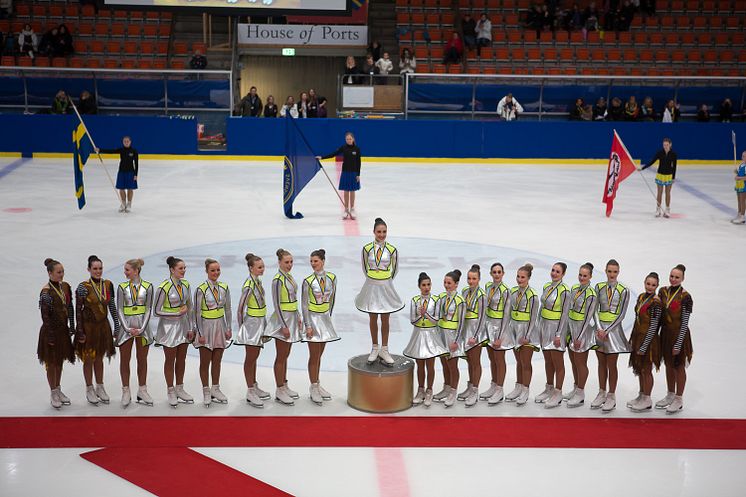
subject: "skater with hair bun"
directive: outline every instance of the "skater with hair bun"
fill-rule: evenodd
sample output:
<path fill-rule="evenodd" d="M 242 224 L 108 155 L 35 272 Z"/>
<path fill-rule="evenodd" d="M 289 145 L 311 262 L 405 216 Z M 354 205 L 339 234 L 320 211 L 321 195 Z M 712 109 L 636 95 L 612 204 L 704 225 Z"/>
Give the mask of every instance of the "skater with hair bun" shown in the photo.
<path fill-rule="evenodd" d="M 652 271 L 644 280 L 644 292 L 639 295 L 635 308 L 636 319 L 630 338 L 631 351 L 629 365 L 639 380 L 639 392 L 638 397 L 628 402 L 627 407 L 636 412 L 641 412 L 652 408 L 651 394 L 654 381 L 652 371 L 653 366 L 658 370 L 661 362 L 660 347 L 658 331 L 662 309 L 661 301 L 656 294 L 659 283 L 659 275 Z"/>
<path fill-rule="evenodd" d="M 510 306 L 509 300 L 510 290 L 503 281 L 504 269 L 502 263 L 496 262 L 490 268 L 492 280 L 485 285 L 485 327 L 488 340 L 486 348 L 490 362 L 491 374 L 491 387 L 480 395 L 480 398 L 488 401 L 488 405 L 494 405 L 503 401 L 505 396 L 504 391 L 504 383 L 506 372 L 505 352 L 514 348 L 513 338 L 508 329 Z"/>
<path fill-rule="evenodd" d="M 517 285 L 510 290 L 510 328 L 515 344 L 517 382 L 514 390 L 505 396 L 505 401 L 514 402 L 518 405 L 524 405 L 529 397 L 529 389 L 532 376 L 532 368 L 531 361 L 534 351 L 540 350 L 540 340 L 537 319 L 539 308 L 538 296 L 535 290 L 528 285 L 532 274 L 533 267 L 530 263 L 526 263 L 517 270 L 516 280 Z"/>
<path fill-rule="evenodd" d="M 195 321 L 196 339 L 192 344 L 199 350 L 200 358 L 200 375 L 203 391 L 203 403 L 207 408 L 214 402 L 223 404 L 229 401 L 220 389 L 220 380 L 221 366 L 224 350 L 230 346 L 232 335 L 232 318 L 230 293 L 228 285 L 220 281 L 221 269 L 219 261 L 208 257 L 204 262 L 207 279 L 196 288 L 195 295 Z"/>
<path fill-rule="evenodd" d="M 245 259 L 250 272 L 243 285 L 237 315 L 239 330 L 235 338 L 234 343 L 245 346 L 244 374 L 247 386 L 246 400 L 250 405 L 260 408 L 264 406 L 264 401 L 271 398 L 269 393 L 259 388 L 256 377 L 257 363 L 258 357 L 265 341 L 270 339 L 264 337 L 267 324 L 266 315 L 266 302 L 265 293 L 261 279 L 266 269 L 262 258 L 251 253 L 247 253 Z"/>
<path fill-rule="evenodd" d="M 481 359 L 482 346 L 487 343 L 487 336 L 484 326 L 485 306 L 484 302 L 485 296 L 480 284 L 480 266 L 474 263 L 467 273 L 467 287 L 462 290 L 461 294 L 465 304 L 464 329 L 464 349 L 468 366 L 468 375 L 469 379 L 466 389 L 457 395 L 457 400 L 465 400 L 465 407 L 472 407 L 477 403 L 479 396 L 478 389 L 482 374 Z"/>
<path fill-rule="evenodd" d="M 309 391 L 312 402 L 321 406 L 324 400 L 331 400 L 331 394 L 321 386 L 319 377 L 321 360 L 326 344 L 340 339 L 336 333 L 331 318 L 335 302 L 337 284 L 336 275 L 325 270 L 325 249 L 320 249 L 310 252 L 310 264 L 314 272 L 303 280 L 301 303 L 304 330 L 303 341 L 308 343 L 309 351 L 308 372 L 311 385 Z"/>
<path fill-rule="evenodd" d="M 587 364 L 589 351 L 596 348 L 596 315 L 598 298 L 594 288 L 591 283 L 594 266 L 589 261 L 579 267 L 578 283 L 572 286 L 570 293 L 571 302 L 568 314 L 567 334 L 568 344 L 568 350 L 574 381 L 574 388 L 568 393 L 563 395 L 563 399 L 567 401 L 567 406 L 571 408 L 578 407 L 584 404 L 586 383 L 589 376 L 589 369 Z"/>
<path fill-rule="evenodd" d="M 70 405 L 70 400 L 61 390 L 60 384 L 64 362 L 75 363 L 75 351 L 70 337 L 75 333 L 74 312 L 70 285 L 63 281 L 64 275 L 64 266 L 53 258 L 48 258 L 43 262 L 48 274 L 48 281 L 41 290 L 39 298 L 39 306 L 42 322 L 39 333 L 37 349 L 37 355 L 39 362 L 45 366 L 47 379 L 50 389 L 50 402 L 53 408 L 59 409 L 64 405 Z"/>
<path fill-rule="evenodd" d="M 360 190 L 361 152 L 355 141 L 353 133 L 349 131 L 345 133 L 345 144 L 330 154 L 323 156 L 316 156 L 317 161 L 343 155 L 342 171 L 339 182 L 339 190 L 343 191 L 345 211 L 342 219 L 356 219 L 355 204 L 356 191 Z"/>
<path fill-rule="evenodd" d="M 421 404 L 429 408 L 433 400 L 433 386 L 435 375 L 435 358 L 449 354 L 444 342 L 443 336 L 438 329 L 438 297 L 431 295 L 432 282 L 430 277 L 422 271 L 418 277 L 418 285 L 420 293 L 411 299 L 410 306 L 410 321 L 413 326 L 412 334 L 408 344 L 403 351 L 403 355 L 415 360 L 417 364 L 417 373 L 418 389 L 413 401 L 414 406 Z"/>
<path fill-rule="evenodd" d="M 194 310 L 189 282 L 184 279 L 186 266 L 183 260 L 170 255 L 166 260 L 171 275 L 159 285 L 156 294 L 153 314 L 159 318 L 156 336 L 156 345 L 163 347 L 165 359 L 164 374 L 167 386 L 167 393 L 169 406 L 176 407 L 179 401 L 187 403 L 193 403 L 193 397 L 185 391 L 183 386 L 188 346 L 195 338 L 194 319 Z"/>
<path fill-rule="evenodd" d="M 464 300 L 458 292 L 458 285 L 461 275 L 461 271 L 455 269 L 445 275 L 444 280 L 445 292 L 438 297 L 438 327 L 449 354 L 441 357 L 445 383 L 444 389 L 432 398 L 437 401 L 443 401 L 446 407 L 451 407 L 457 399 L 457 391 L 460 374 L 458 368 L 458 359 L 466 356 L 464 349 L 464 325 L 466 308 Z"/>
<path fill-rule="evenodd" d="M 121 405 L 126 408 L 131 402 L 130 381 L 130 362 L 133 345 L 136 351 L 138 386 L 135 400 L 149 406 L 153 406 L 153 400 L 147 390 L 147 359 L 150 345 L 154 342 L 154 335 L 149 325 L 153 303 L 153 287 L 151 283 L 141 279 L 140 274 L 144 261 L 140 259 L 130 259 L 124 265 L 124 275 L 127 280 L 118 284 L 116 294 L 116 306 L 119 320 L 121 324 L 119 333 L 115 338 L 115 345 L 119 348 L 120 364 L 120 373 L 122 384 L 122 394 Z"/>
<path fill-rule="evenodd" d="M 361 259 L 363 272 L 366 278 L 360 293 L 355 297 L 355 305 L 358 310 L 369 314 L 369 324 L 372 342 L 372 348 L 367 360 L 372 363 L 380 359 L 385 366 L 392 366 L 394 361 L 388 350 L 390 314 L 397 312 L 404 307 L 404 303 L 394 288 L 393 281 L 398 271 L 398 251 L 394 246 L 387 242 L 387 226 L 383 219 L 377 217 L 374 222 L 373 232 L 375 237 L 374 241 L 363 246 Z M 378 318 L 380 314 L 381 324 L 381 344 L 379 348 L 378 329 Z"/>
<path fill-rule="evenodd" d="M 92 255 L 88 258 L 87 267 L 90 277 L 87 281 L 81 282 L 76 290 L 76 319 L 77 325 L 75 338 L 76 344 L 76 354 L 83 363 L 83 373 L 86 384 L 86 398 L 88 402 L 95 405 L 101 402 L 108 404 L 110 399 L 104 387 L 104 367 L 103 360 L 104 356 L 110 359 L 115 353 L 113 334 L 118 336 L 120 332 L 120 324 L 117 313 L 114 296 L 114 289 L 111 281 L 102 278 L 103 268 L 102 262 L 96 255 Z M 110 315 L 114 323 L 114 334 L 109 321 Z M 94 374 L 96 382 L 95 389 L 93 384 Z"/>

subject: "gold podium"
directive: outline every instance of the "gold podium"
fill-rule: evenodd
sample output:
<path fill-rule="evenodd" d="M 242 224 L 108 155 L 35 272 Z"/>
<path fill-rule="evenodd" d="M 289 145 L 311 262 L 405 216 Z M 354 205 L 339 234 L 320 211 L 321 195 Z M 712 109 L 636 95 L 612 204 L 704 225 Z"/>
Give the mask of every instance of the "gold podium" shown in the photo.
<path fill-rule="evenodd" d="M 414 361 L 399 355 L 392 355 L 395 361 L 391 367 L 383 365 L 378 361 L 368 364 L 366 355 L 352 357 L 348 362 L 348 404 L 352 407 L 362 411 L 374 413 L 390 413 L 405 410 L 412 406 L 414 377 Z"/>

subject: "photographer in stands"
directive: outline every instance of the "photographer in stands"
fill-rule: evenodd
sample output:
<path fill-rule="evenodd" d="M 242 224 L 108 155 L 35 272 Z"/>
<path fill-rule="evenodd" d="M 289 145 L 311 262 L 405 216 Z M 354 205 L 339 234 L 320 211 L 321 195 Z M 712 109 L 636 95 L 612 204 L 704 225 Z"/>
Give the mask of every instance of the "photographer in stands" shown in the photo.
<path fill-rule="evenodd" d="M 497 112 L 501 119 L 508 121 L 516 120 L 518 118 L 519 114 L 523 112 L 523 108 L 518 101 L 513 98 L 512 93 L 509 93 L 500 100 L 497 106 Z"/>

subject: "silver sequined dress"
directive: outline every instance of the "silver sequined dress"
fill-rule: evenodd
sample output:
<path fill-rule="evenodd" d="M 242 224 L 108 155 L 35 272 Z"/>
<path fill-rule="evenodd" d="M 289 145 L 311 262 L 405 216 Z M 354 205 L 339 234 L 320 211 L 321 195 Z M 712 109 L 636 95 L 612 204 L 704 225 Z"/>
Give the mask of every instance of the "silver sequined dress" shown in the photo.
<path fill-rule="evenodd" d="M 362 269 L 366 277 L 362 289 L 355 299 L 355 305 L 358 310 L 368 313 L 379 314 L 388 314 L 401 310 L 405 304 L 396 291 L 393 282 L 398 270 L 398 251 L 391 245 L 387 243 L 380 244 L 373 241 L 362 248 Z M 370 276 L 387 273 L 389 277 L 378 279 Z"/>
<path fill-rule="evenodd" d="M 194 330 L 194 313 L 189 283 L 185 280 L 176 281 L 172 279 L 166 279 L 156 290 L 155 302 L 152 313 L 159 318 L 156 335 L 156 346 L 174 347 L 189 342 L 187 335 Z M 179 310 L 183 305 L 185 309 Z"/>
<path fill-rule="evenodd" d="M 302 318 L 298 306 L 298 288 L 297 284 L 291 275 L 280 271 L 272 280 L 272 298 L 275 309 L 265 330 L 265 336 L 291 343 L 299 342 L 302 338 Z M 287 304 L 295 303 L 295 310 L 282 310 L 280 305 Z M 288 328 L 290 335 L 287 339 L 281 332 L 282 328 Z M 287 296 L 287 301 L 281 302 L 283 294 Z"/>
<path fill-rule="evenodd" d="M 445 344 L 443 332 L 438 329 L 438 297 L 430 295 L 419 295 L 412 298 L 410 305 L 410 321 L 413 326 L 412 335 L 402 354 L 412 359 L 421 360 L 447 355 L 449 351 Z"/>
<path fill-rule="evenodd" d="M 138 280 L 119 283 L 117 287 L 116 298 L 117 313 L 121 324 L 118 335 L 114 337 L 116 346 L 120 346 L 135 337 L 129 333 L 135 328 L 141 331 L 137 336 L 144 340 L 144 345 L 151 345 L 156 338 L 149 324 L 153 307 L 153 285 L 146 281 Z"/>
<path fill-rule="evenodd" d="M 337 280 L 334 274 L 323 271 L 309 276 L 302 282 L 301 305 L 303 319 L 302 342 L 332 342 L 340 339 L 335 330 L 331 318 L 335 301 Z M 312 335 L 310 339 L 306 333 L 307 328 L 312 328 Z M 328 310 L 320 310 L 328 306 Z"/>
<path fill-rule="evenodd" d="M 598 300 L 597 313 L 599 327 L 607 331 L 607 335 L 603 340 L 596 337 L 596 342 L 599 352 L 608 354 L 629 353 L 630 349 L 629 341 L 625 335 L 622 325 L 628 306 L 630 293 L 628 288 L 618 282 L 609 286 L 607 281 L 596 285 L 596 292 Z"/>
<path fill-rule="evenodd" d="M 208 280 L 201 284 L 195 292 L 195 319 L 197 336 L 192 344 L 197 348 L 204 347 L 211 350 L 228 348 L 232 342 L 226 335 L 228 331 L 232 331 L 232 321 L 231 300 L 228 286 L 221 282 L 213 282 Z M 204 344 L 200 343 L 200 338 L 205 340 Z"/>
<path fill-rule="evenodd" d="M 488 339 L 488 346 L 496 350 L 509 350 L 514 348 L 515 344 L 513 335 L 510 331 L 508 326 L 510 319 L 510 290 L 505 284 L 501 282 L 499 287 L 495 287 L 493 282 L 488 282 L 485 287 L 485 328 Z M 499 338 L 500 346 L 495 348 L 494 344 Z"/>
<path fill-rule="evenodd" d="M 250 275 L 244 283 L 240 300 L 237 312 L 238 330 L 234 340 L 234 344 L 262 347 L 264 342 L 263 337 L 267 325 L 265 293 L 262 284 L 261 279 Z"/>

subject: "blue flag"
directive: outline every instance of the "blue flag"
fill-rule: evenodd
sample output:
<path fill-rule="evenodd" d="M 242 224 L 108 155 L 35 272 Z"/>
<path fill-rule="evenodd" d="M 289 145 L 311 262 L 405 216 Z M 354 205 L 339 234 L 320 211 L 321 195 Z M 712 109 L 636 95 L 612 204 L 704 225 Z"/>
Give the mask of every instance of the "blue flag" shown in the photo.
<path fill-rule="evenodd" d="M 300 212 L 292 213 L 293 202 L 303 188 L 307 185 L 320 169 L 320 165 L 293 118 L 288 114 L 286 121 L 286 136 L 283 179 L 283 200 L 285 216 L 292 219 L 299 219 L 303 217 Z"/>
<path fill-rule="evenodd" d="M 84 191 L 83 172 L 84 167 L 90 155 L 93 151 L 93 147 L 82 123 L 80 123 L 73 131 L 72 135 L 73 147 L 73 161 L 74 173 L 75 193 L 77 200 L 79 209 L 82 209 L 86 203 Z"/>

